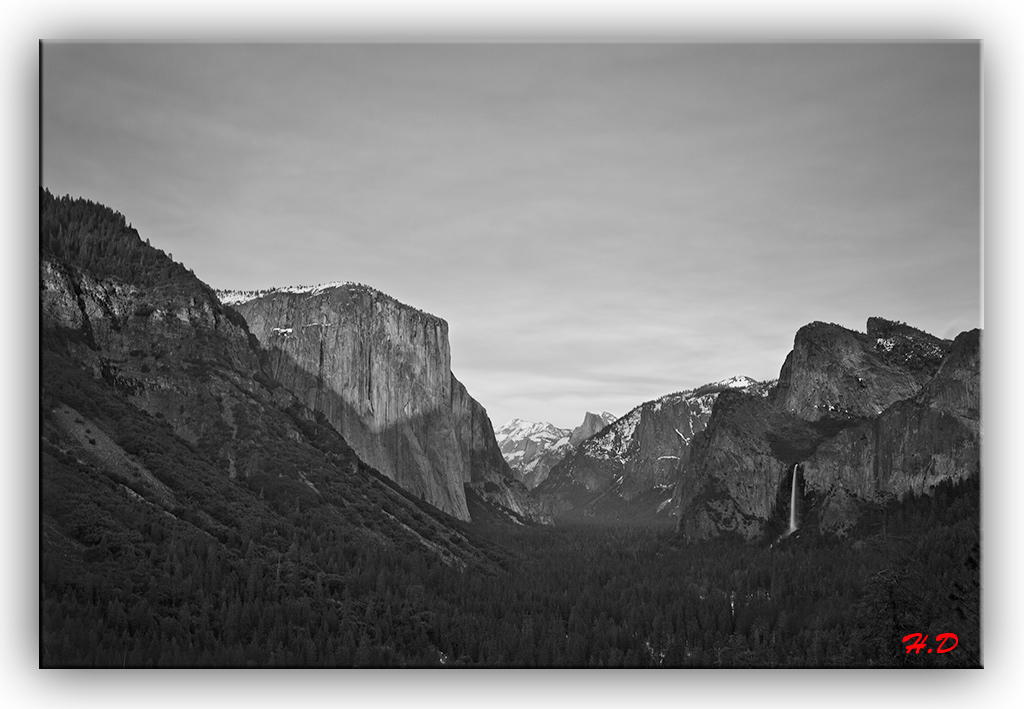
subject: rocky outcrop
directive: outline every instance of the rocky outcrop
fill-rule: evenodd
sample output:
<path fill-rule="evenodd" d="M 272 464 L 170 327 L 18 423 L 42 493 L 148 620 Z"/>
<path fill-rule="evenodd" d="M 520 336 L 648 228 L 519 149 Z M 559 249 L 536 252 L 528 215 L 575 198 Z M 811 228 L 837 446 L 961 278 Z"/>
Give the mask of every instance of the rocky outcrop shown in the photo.
<path fill-rule="evenodd" d="M 564 514 L 572 510 L 585 510 L 594 516 L 619 515 L 620 508 L 642 503 L 644 510 L 633 510 L 633 516 L 652 517 L 661 514 L 666 517 L 675 509 L 668 504 L 689 454 L 690 443 L 707 422 L 715 401 L 722 392 L 733 390 L 756 391 L 760 397 L 766 393 L 766 386 L 746 377 L 735 377 L 728 380 L 669 395 L 641 404 L 590 438 L 553 468 L 549 476 L 533 493 L 554 513 Z"/>
<path fill-rule="evenodd" d="M 679 488 L 680 529 L 685 538 L 697 541 L 731 533 L 752 540 L 784 530 L 795 465 L 799 463 L 798 493 L 808 512 L 804 524 L 829 533 L 843 533 L 856 523 L 862 506 L 911 493 L 925 493 L 944 480 L 959 481 L 979 472 L 979 375 L 978 332 L 963 333 L 952 344 L 900 323 L 871 318 L 866 335 L 833 325 L 814 323 L 798 330 L 793 349 L 781 370 L 777 388 L 764 399 L 736 394 L 720 396 L 704 432 L 697 436 Z"/>
<path fill-rule="evenodd" d="M 219 417 L 224 405 L 223 380 L 218 378 L 216 386 L 208 384 L 212 372 L 259 372 L 259 352 L 240 317 L 219 303 L 212 290 L 196 280 L 162 288 L 144 288 L 109 278 L 100 278 L 68 264 L 44 257 L 40 263 L 40 298 L 43 335 L 65 338 L 81 344 L 76 356 L 98 378 L 105 379 L 141 409 L 170 423 L 180 437 L 198 444 L 208 432 L 205 416 Z M 232 377 L 242 389 L 252 389 L 252 384 L 238 377 Z M 234 459 L 226 450 L 225 456 Z"/>
<path fill-rule="evenodd" d="M 893 403 L 911 397 L 935 373 L 950 343 L 904 325 L 873 317 L 868 323 L 868 334 L 859 333 L 837 325 L 815 322 L 801 328 L 796 335 L 793 348 L 782 367 L 774 399 L 782 409 L 810 421 L 826 418 L 846 420 L 876 416 Z"/>
<path fill-rule="evenodd" d="M 823 444 L 804 463 L 806 491 L 820 498 L 820 528 L 829 532 L 844 533 L 858 520 L 859 503 L 877 503 L 891 497 L 902 497 L 908 493 L 925 494 L 945 480 L 957 482 L 980 473 L 980 331 L 975 330 L 962 333 L 954 342 L 949 354 L 934 377 L 913 397 L 895 403 L 876 418 L 845 430 Z"/>
<path fill-rule="evenodd" d="M 233 320 L 209 289 L 166 289 L 157 292 L 113 279 L 101 279 L 71 266 L 43 257 L 40 263 L 40 301 L 44 327 L 58 327 L 80 332 L 92 346 L 115 355 L 123 352 L 148 330 L 158 336 L 169 329 L 191 341 L 214 331 L 232 344 L 232 356 L 239 356 L 249 364 L 255 363 L 243 323 Z"/>
<path fill-rule="evenodd" d="M 573 448 L 577 448 L 586 440 L 599 432 L 607 426 L 614 422 L 615 417 L 606 412 L 602 414 L 597 414 L 590 412 L 586 412 L 583 422 L 577 427 L 573 429 L 569 437 L 569 445 Z"/>
<path fill-rule="evenodd" d="M 277 289 L 254 297 L 225 293 L 221 296 L 241 313 L 253 334 L 267 350 L 272 375 L 311 408 L 323 412 L 363 459 L 406 489 L 453 516 L 469 520 L 464 485 L 489 481 L 500 487 L 512 475 L 500 453 L 486 412 L 451 374 L 447 322 L 404 304 L 371 288 L 355 284 L 331 284 L 326 286 Z"/>
<path fill-rule="evenodd" d="M 689 463 L 681 477 L 678 491 L 679 529 L 687 539 L 709 539 L 725 534 L 736 534 L 748 540 L 756 538 L 764 532 L 766 523 L 778 508 L 780 491 L 788 490 L 786 474 L 796 463 L 812 453 L 828 433 L 819 423 L 806 421 L 791 413 L 784 411 L 768 398 L 729 392 L 719 397 L 706 427 L 694 440 Z"/>

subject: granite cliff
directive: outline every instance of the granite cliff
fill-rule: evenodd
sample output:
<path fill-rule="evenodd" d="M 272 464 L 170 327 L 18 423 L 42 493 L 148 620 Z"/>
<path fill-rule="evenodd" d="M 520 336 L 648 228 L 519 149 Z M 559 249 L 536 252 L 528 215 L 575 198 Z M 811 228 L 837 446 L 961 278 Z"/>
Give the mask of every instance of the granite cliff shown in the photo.
<path fill-rule="evenodd" d="M 601 414 L 597 414 L 590 412 L 586 412 L 583 422 L 572 431 L 569 437 L 569 445 L 574 449 L 578 448 L 584 441 L 596 434 L 616 420 L 616 417 L 606 412 Z"/>
<path fill-rule="evenodd" d="M 782 367 L 777 385 L 765 399 L 730 393 L 719 398 L 704 431 L 694 440 L 690 461 L 681 479 L 677 500 L 680 510 L 679 527 L 685 538 L 697 540 L 735 533 L 748 541 L 778 533 L 784 528 L 795 467 L 799 464 L 797 481 L 803 527 L 830 533 L 844 533 L 856 523 L 864 506 L 909 493 L 925 493 L 944 480 L 958 481 L 979 472 L 979 331 L 962 333 L 953 344 L 903 324 L 872 317 L 864 334 L 824 323 L 813 323 L 797 331 L 793 348 Z"/>
<path fill-rule="evenodd" d="M 912 396 L 936 373 L 950 343 L 908 326 L 879 318 L 869 318 L 866 333 L 859 333 L 837 325 L 817 322 L 805 326 L 797 332 L 793 348 L 782 367 L 774 400 L 781 408 L 806 420 L 833 419 L 849 420 L 876 416 L 893 403 Z"/>
<path fill-rule="evenodd" d="M 223 300 L 235 307 L 266 351 L 271 374 L 312 409 L 322 412 L 364 460 L 409 491 L 458 519 L 471 519 L 464 486 L 475 486 L 482 497 L 529 519 L 535 510 L 522 485 L 515 480 L 501 455 L 487 413 L 451 372 L 447 322 L 403 303 L 364 285 L 335 283 L 322 286 L 281 288 L 257 293 L 220 292 Z"/>
<path fill-rule="evenodd" d="M 803 464 L 805 494 L 819 500 L 818 516 L 820 529 L 841 534 L 853 526 L 863 503 L 874 503 L 909 493 L 926 494 L 944 479 L 959 482 L 980 473 L 980 331 L 972 330 L 957 336 L 935 376 L 910 398 L 896 402 L 876 418 L 846 429 L 822 444 Z"/>

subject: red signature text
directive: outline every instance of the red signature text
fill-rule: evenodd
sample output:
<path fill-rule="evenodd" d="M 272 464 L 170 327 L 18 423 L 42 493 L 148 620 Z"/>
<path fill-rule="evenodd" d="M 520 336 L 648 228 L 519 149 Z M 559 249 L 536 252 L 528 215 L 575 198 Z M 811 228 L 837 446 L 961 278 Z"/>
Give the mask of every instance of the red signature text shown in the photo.
<path fill-rule="evenodd" d="M 932 647 L 928 647 L 927 641 L 929 636 L 918 633 L 912 633 L 903 637 L 902 642 L 907 644 L 906 651 L 908 655 L 912 650 L 918 655 L 923 649 L 928 653 L 934 652 Z M 947 632 L 936 635 L 935 640 L 938 644 L 938 647 L 933 649 L 938 654 L 948 652 L 954 649 L 958 643 L 958 638 L 956 634 Z"/>

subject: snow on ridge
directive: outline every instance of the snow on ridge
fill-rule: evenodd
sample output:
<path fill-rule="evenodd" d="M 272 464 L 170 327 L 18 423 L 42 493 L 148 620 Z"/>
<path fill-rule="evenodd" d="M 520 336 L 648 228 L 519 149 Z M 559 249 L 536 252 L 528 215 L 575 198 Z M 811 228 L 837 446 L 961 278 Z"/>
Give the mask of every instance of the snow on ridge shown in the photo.
<path fill-rule="evenodd" d="M 623 459 L 631 442 L 644 405 L 640 405 L 615 421 L 604 433 L 595 435 L 583 442 L 581 448 L 586 454 L 597 458 L 608 459 Z"/>
<path fill-rule="evenodd" d="M 306 295 L 312 297 L 325 294 L 336 289 L 343 288 L 353 292 L 369 294 L 373 299 L 382 299 L 446 325 L 446 321 L 442 318 L 402 302 L 391 296 L 371 286 L 361 283 L 350 281 L 332 281 L 315 285 L 296 285 L 254 290 L 223 290 L 219 289 L 215 291 L 218 298 L 224 305 L 237 305 L 280 293 Z"/>
<path fill-rule="evenodd" d="M 513 418 L 495 429 L 495 437 L 502 455 L 519 476 L 531 476 L 545 471 L 564 456 L 572 448 L 569 444 L 571 430 L 561 429 L 548 422 L 532 422 L 517 418 Z"/>
<path fill-rule="evenodd" d="M 619 418 L 605 411 L 600 416 L 606 422 L 603 431 L 585 440 L 580 446 L 581 454 L 592 458 L 623 461 L 631 454 L 636 430 L 645 409 L 650 413 L 660 412 L 666 405 L 678 405 L 685 402 L 690 415 L 705 419 L 709 416 L 719 393 L 724 390 L 749 390 L 764 396 L 767 389 L 765 384 L 747 376 L 739 375 L 688 390 L 672 393 L 640 404 Z M 568 444 L 568 438 L 560 438 L 556 443 L 551 433 L 561 430 L 548 423 L 534 423 L 515 418 L 494 430 L 502 451 L 508 451 L 523 441 L 530 440 L 535 443 L 549 442 L 549 451 Z M 689 444 L 692 437 L 679 433 L 683 444 Z M 658 459 L 668 459 L 675 456 L 663 456 Z"/>
<path fill-rule="evenodd" d="M 525 422 L 521 419 L 517 418 L 513 418 L 501 425 L 495 428 L 495 432 L 501 431 L 510 430 L 518 427 Z"/>
<path fill-rule="evenodd" d="M 728 390 L 751 391 L 765 395 L 759 388 L 767 389 L 761 382 L 743 375 L 739 375 L 691 389 L 665 395 L 656 399 L 644 402 L 613 422 L 603 435 L 598 434 L 584 442 L 582 446 L 585 455 L 600 459 L 624 461 L 633 440 L 634 433 L 645 408 L 652 413 L 658 413 L 667 405 L 674 405 L 684 402 L 688 403 L 692 415 L 704 417 L 709 416 L 720 391 Z M 683 442 L 689 444 L 690 438 L 680 434 Z"/>
<path fill-rule="evenodd" d="M 231 290 L 217 290 L 216 293 L 222 304 L 229 305 L 234 305 L 250 301 L 260 297 L 260 293 L 257 291 Z"/>
<path fill-rule="evenodd" d="M 533 432 L 539 431 L 551 425 L 544 422 L 537 423 L 518 418 L 514 418 L 500 426 L 496 430 L 510 433 L 515 432 L 520 432 L 524 435 L 528 435 Z"/>
<path fill-rule="evenodd" d="M 514 418 L 495 429 L 496 440 L 501 444 L 508 442 L 512 444 L 531 439 L 535 443 L 542 443 L 547 442 L 557 446 L 563 438 L 567 440 L 567 432 L 547 422 L 532 422 Z"/>
<path fill-rule="evenodd" d="M 737 375 L 715 382 L 711 382 L 695 388 L 674 393 L 663 396 L 657 401 L 675 401 L 706 396 L 710 390 L 715 392 L 727 389 L 746 391 L 752 390 L 769 383 L 759 381 L 744 375 Z"/>
<path fill-rule="evenodd" d="M 364 290 L 375 294 L 386 295 L 379 291 L 364 284 L 348 281 L 332 281 L 315 285 L 298 285 L 275 287 L 265 289 L 249 290 L 216 290 L 217 294 L 222 303 L 232 305 L 246 302 L 277 293 L 286 293 L 318 295 L 332 289 L 343 287 Z"/>
<path fill-rule="evenodd" d="M 716 383 L 717 385 L 724 386 L 731 388 L 746 388 L 757 383 L 757 381 L 749 377 L 742 375 L 737 375 L 726 379 Z"/>
<path fill-rule="evenodd" d="M 294 293 L 299 294 L 308 293 L 314 295 L 319 294 L 327 290 L 345 286 L 359 286 L 372 291 L 373 289 L 363 285 L 345 281 L 333 281 L 312 286 L 306 285 L 287 286 L 271 289 L 272 292 Z"/>

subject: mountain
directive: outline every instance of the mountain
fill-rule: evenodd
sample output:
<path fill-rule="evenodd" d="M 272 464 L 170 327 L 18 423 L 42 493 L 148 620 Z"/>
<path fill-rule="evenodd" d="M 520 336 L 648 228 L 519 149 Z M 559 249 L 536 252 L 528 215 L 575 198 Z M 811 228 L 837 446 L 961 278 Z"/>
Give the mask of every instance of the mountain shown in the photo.
<path fill-rule="evenodd" d="M 359 624 L 374 607 L 374 578 L 402 589 L 410 584 L 402 569 L 477 568 L 491 574 L 504 564 L 504 553 L 476 536 L 469 527 L 420 500 L 365 464 L 327 420 L 278 383 L 265 365 L 268 358 L 239 315 L 218 300 L 214 291 L 166 254 L 142 241 L 119 213 L 91 202 L 40 192 L 40 573 L 41 663 L 47 666 L 189 664 L 304 664 L 313 641 L 339 663 L 352 662 Z M 393 606 L 397 623 L 416 628 L 417 600 L 411 596 Z M 437 653 L 421 642 L 422 662 L 436 661 Z M 320 634 L 336 632 L 339 645 Z"/>
<path fill-rule="evenodd" d="M 545 480 L 551 468 L 569 452 L 585 440 L 615 420 L 615 416 L 607 412 L 599 414 L 587 412 L 581 425 L 573 429 L 560 429 L 547 422 L 534 423 L 515 418 L 496 429 L 495 436 L 502 454 L 517 478 L 531 490 Z"/>
<path fill-rule="evenodd" d="M 615 421 L 617 417 L 607 412 L 596 414 L 591 412 L 587 412 L 582 423 L 574 429 L 572 431 L 569 437 L 569 444 L 573 449 L 577 448 L 587 439 L 596 434 Z"/>
<path fill-rule="evenodd" d="M 797 332 L 793 348 L 782 366 L 776 398 L 779 407 L 809 421 L 825 419 L 848 420 L 876 416 L 894 402 L 912 396 L 935 374 L 949 348 L 949 342 L 903 324 L 871 317 L 867 323 L 867 333 L 859 333 L 837 325 L 817 322 L 805 326 Z"/>
<path fill-rule="evenodd" d="M 690 462 L 681 478 L 679 493 L 681 533 L 690 541 L 735 534 L 749 541 L 779 534 L 786 527 L 795 474 L 800 528 L 842 534 L 852 528 L 868 509 L 912 493 L 925 493 L 944 482 L 956 482 L 975 475 L 979 471 L 980 334 L 977 330 L 960 334 L 953 343 L 900 323 L 872 317 L 864 334 L 827 323 L 812 323 L 798 330 L 775 389 L 765 398 L 731 394 L 720 397 L 706 427 L 693 443 Z"/>
<path fill-rule="evenodd" d="M 804 497 L 816 500 L 812 508 L 822 531 L 844 533 L 857 522 L 865 503 L 879 504 L 890 498 L 902 498 L 909 493 L 928 494 L 944 481 L 958 483 L 980 475 L 980 331 L 972 330 L 957 336 L 935 375 L 913 397 L 893 403 L 877 417 L 846 429 L 822 444 L 803 464 Z"/>
<path fill-rule="evenodd" d="M 547 475 L 550 468 L 562 458 L 570 448 L 570 440 L 571 430 L 558 428 L 549 423 L 543 422 L 533 423 L 516 417 L 495 429 L 495 436 L 502 454 L 517 478 L 529 489 L 535 488 Z"/>
<path fill-rule="evenodd" d="M 764 396 L 768 385 L 746 377 L 733 377 L 694 389 L 670 394 L 641 404 L 584 442 L 555 466 L 547 478 L 532 492 L 552 514 L 618 519 L 624 515 L 648 519 L 672 514 L 670 502 L 680 471 L 687 460 L 691 439 L 705 427 L 715 401 L 722 392 L 741 390 Z"/>
<path fill-rule="evenodd" d="M 402 303 L 368 286 L 350 283 L 333 283 L 319 286 L 279 288 L 250 293 L 220 292 L 221 299 L 236 309 L 265 350 L 270 374 L 311 409 L 323 413 L 328 421 L 369 464 L 413 494 L 460 520 L 471 519 L 465 488 L 470 485 L 484 502 L 502 507 L 516 520 L 540 520 L 542 516 L 501 455 L 487 412 L 451 373 L 448 324 L 442 319 Z"/>

